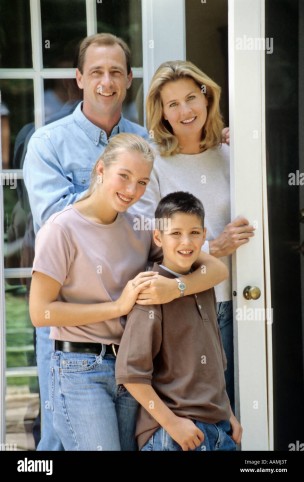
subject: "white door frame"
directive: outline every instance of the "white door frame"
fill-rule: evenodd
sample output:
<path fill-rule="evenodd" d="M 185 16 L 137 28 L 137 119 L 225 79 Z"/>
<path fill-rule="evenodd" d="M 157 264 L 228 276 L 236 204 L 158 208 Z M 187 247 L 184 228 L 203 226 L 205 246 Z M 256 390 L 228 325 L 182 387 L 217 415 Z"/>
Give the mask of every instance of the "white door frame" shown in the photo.
<path fill-rule="evenodd" d="M 238 251 L 234 258 L 233 267 L 233 288 L 237 294 L 234 300 L 236 308 L 265 308 L 271 306 L 270 293 L 266 192 L 265 131 L 265 116 L 264 103 L 265 93 L 264 70 L 264 51 L 236 50 L 236 39 L 245 36 L 255 38 L 264 38 L 264 0 L 229 0 L 229 73 L 230 103 L 232 215 L 245 214 L 251 222 L 256 221 L 258 227 L 255 239 Z M 235 347 L 237 386 L 240 397 L 240 404 L 238 408 L 244 430 L 242 450 L 269 450 L 273 447 L 272 408 L 271 321 L 263 321 L 235 320 Z M 144 97 L 145 99 L 151 77 L 161 62 L 168 60 L 186 58 L 185 7 L 185 0 L 142 0 L 143 59 Z M 37 127 L 43 123 L 42 78 L 57 77 L 55 72 L 39 68 L 38 53 L 35 58 L 40 78 L 37 77 L 37 72 L 13 69 L 7 70 L 4 77 L 15 78 L 24 77 L 33 78 L 35 82 L 35 102 L 40 108 L 35 113 L 35 122 Z M 0 381 L 0 435 L 1 443 L 5 441 L 5 335 L 2 330 L 1 336 Z M 245 301 L 242 294 L 243 289 L 247 284 L 258 285 L 263 295 L 256 301 Z M 32 22 L 32 30 L 39 35 L 40 27 L 34 27 L 39 10 L 40 0 L 31 0 Z M 4 299 L 4 271 L 2 256 L 0 262 L 0 286 L 1 298 Z M 96 26 L 96 20 L 92 12 L 88 20 L 88 34 L 94 33 Z M 74 76 L 74 71 L 66 68 L 65 77 Z M 0 318 L 5 321 L 4 304 L 2 304 Z M 142 77 L 141 69 L 135 69 L 135 76 Z M 2 226 L 3 202 L 0 206 L 0 220 Z M 92 2 L 86 0 L 88 12 Z M 5 331 L 5 323 L 1 323 L 0 329 Z"/>
<path fill-rule="evenodd" d="M 245 215 L 256 227 L 255 237 L 246 245 L 240 248 L 233 257 L 233 282 L 235 317 L 235 365 L 236 381 L 239 403 L 237 410 L 244 430 L 241 450 L 273 450 L 272 367 L 272 343 L 271 339 L 272 315 L 270 293 L 270 276 L 267 207 L 265 142 L 265 53 L 265 0 L 229 0 L 228 26 L 229 30 L 229 96 L 231 139 L 231 184 L 232 218 L 241 214 Z M 247 285 L 260 287 L 261 297 L 256 300 L 246 300 L 243 295 L 243 290 Z"/>
<path fill-rule="evenodd" d="M 185 0 L 142 0 L 142 21 L 143 43 L 143 68 L 144 90 L 144 99 L 146 99 L 148 88 L 152 77 L 159 65 L 164 62 L 170 60 L 185 60 L 186 56 L 186 34 L 185 30 L 186 26 L 185 13 Z"/>

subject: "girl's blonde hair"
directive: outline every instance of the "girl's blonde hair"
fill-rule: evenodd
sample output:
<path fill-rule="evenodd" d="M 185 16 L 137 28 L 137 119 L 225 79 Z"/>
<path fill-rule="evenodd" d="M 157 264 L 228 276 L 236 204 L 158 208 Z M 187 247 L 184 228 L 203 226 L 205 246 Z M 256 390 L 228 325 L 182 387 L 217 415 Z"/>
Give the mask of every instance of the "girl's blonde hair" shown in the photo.
<path fill-rule="evenodd" d="M 110 138 L 109 142 L 101 155 L 97 160 L 91 174 L 91 180 L 89 188 L 85 195 L 80 199 L 82 200 L 87 199 L 95 190 L 98 184 L 99 180 L 96 169 L 100 161 L 102 161 L 105 167 L 108 167 L 116 161 L 119 154 L 125 152 L 137 152 L 142 154 L 143 158 L 147 163 L 151 163 L 151 168 L 153 167 L 153 163 L 155 158 L 155 154 L 153 149 L 149 143 L 139 135 L 126 133 L 120 133 Z"/>
<path fill-rule="evenodd" d="M 181 151 L 177 138 L 174 134 L 171 126 L 168 121 L 164 119 L 163 112 L 163 107 L 161 99 L 161 89 L 169 82 L 176 81 L 180 79 L 191 79 L 196 83 L 208 100 L 207 112 L 207 119 L 202 131 L 202 136 L 200 144 L 202 151 L 217 146 L 221 143 L 221 134 L 223 127 L 223 122 L 219 107 L 219 103 L 221 90 L 219 86 L 203 72 L 191 62 L 187 61 L 169 61 L 160 65 L 152 79 L 149 89 L 146 102 L 147 124 L 151 138 L 153 138 L 157 144 L 162 155 L 167 156 L 173 155 Z"/>

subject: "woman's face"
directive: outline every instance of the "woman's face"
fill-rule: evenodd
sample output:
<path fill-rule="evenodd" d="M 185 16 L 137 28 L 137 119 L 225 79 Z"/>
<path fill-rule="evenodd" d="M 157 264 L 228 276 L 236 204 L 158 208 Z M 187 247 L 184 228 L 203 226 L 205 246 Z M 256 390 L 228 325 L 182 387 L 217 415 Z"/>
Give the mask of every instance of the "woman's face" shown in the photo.
<path fill-rule="evenodd" d="M 107 167 L 100 166 L 97 171 L 102 174 L 103 181 L 101 186 L 103 191 L 106 195 L 106 199 L 112 209 L 117 212 L 124 212 L 140 198 L 144 193 L 149 180 L 152 167 L 152 163 L 147 162 L 144 158 L 142 154 L 136 151 L 125 151 L 118 154 L 116 160 Z"/>
<path fill-rule="evenodd" d="M 161 92 L 161 97 L 163 108 L 163 116 L 170 124 L 174 134 L 177 138 L 195 134 L 201 135 L 204 126 L 207 118 L 207 107 L 208 103 L 207 99 L 193 79 L 188 78 L 184 78 L 176 81 L 170 81 L 163 86 Z"/>

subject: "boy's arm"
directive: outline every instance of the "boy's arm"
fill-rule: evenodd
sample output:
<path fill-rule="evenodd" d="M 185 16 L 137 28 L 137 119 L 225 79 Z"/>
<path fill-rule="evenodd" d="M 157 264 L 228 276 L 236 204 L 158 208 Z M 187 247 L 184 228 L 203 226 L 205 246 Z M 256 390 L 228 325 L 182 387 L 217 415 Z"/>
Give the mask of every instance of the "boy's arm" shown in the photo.
<path fill-rule="evenodd" d="M 185 451 L 194 449 L 202 443 L 204 439 L 204 434 L 191 420 L 176 416 L 165 404 L 158 396 L 151 385 L 144 383 L 125 383 L 125 387 L 131 394 L 153 417 Z"/>
<path fill-rule="evenodd" d="M 190 274 L 181 276 L 182 281 L 186 284 L 185 295 L 189 295 L 201 292 L 211 288 L 228 278 L 229 274 L 228 270 L 224 263 L 215 257 L 203 252 L 202 251 L 196 263 L 196 270 Z M 158 278 L 151 281 L 150 285 L 140 292 L 136 303 L 141 305 L 156 304 L 162 304 L 167 303 L 175 299 L 180 297 L 180 291 L 175 280 L 158 275 Z"/>

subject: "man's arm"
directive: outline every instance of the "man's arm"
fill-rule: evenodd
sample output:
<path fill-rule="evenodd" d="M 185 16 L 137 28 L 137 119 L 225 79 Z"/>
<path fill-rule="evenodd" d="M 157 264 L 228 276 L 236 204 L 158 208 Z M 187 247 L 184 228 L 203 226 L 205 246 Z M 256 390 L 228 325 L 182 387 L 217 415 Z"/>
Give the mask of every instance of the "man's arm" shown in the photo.
<path fill-rule="evenodd" d="M 185 282 L 186 286 L 185 295 L 189 295 L 201 292 L 211 288 L 228 278 L 229 274 L 228 270 L 224 263 L 218 259 L 206 253 L 202 252 L 199 257 L 196 264 L 198 266 L 194 272 L 190 274 L 179 277 Z M 175 279 L 170 279 L 159 275 L 157 279 L 152 280 L 149 287 L 145 288 L 139 295 L 136 303 L 141 305 L 156 304 L 162 304 L 167 303 L 181 296 Z"/>
<path fill-rule="evenodd" d="M 80 198 L 84 194 L 75 191 L 75 187 L 72 181 L 71 173 L 65 172 L 62 167 L 56 151 L 47 135 L 45 134 L 41 137 L 33 136 L 29 143 L 23 166 L 24 180 L 27 190 L 31 209 L 35 225 L 41 227 L 48 218 L 54 213 L 60 211 Z"/>

